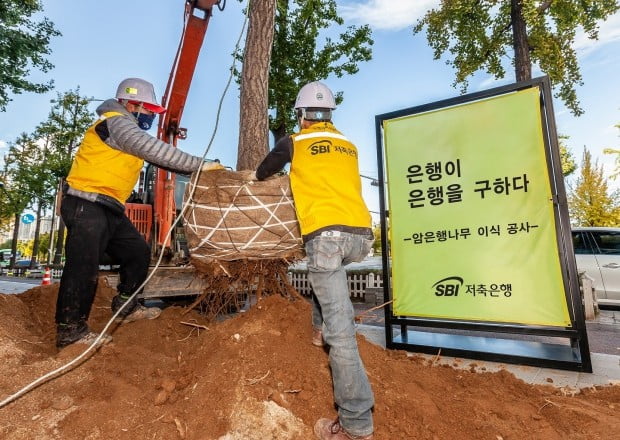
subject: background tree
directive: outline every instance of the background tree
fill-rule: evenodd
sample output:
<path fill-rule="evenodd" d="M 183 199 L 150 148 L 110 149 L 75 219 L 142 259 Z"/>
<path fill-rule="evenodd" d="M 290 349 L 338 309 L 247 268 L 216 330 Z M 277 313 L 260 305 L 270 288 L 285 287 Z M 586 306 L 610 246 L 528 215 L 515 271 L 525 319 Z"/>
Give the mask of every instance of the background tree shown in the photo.
<path fill-rule="evenodd" d="M 566 177 L 573 173 L 576 170 L 577 166 L 575 159 L 567 147 L 566 142 L 569 138 L 568 136 L 564 135 L 559 135 L 559 147 L 560 157 L 562 168 L 562 174 Z"/>
<path fill-rule="evenodd" d="M 3 169 L 0 172 L 0 230 L 4 231 L 8 231 L 13 223 L 14 215 L 12 204 L 12 198 L 8 188 L 11 188 L 9 179 L 6 172 L 6 162 Z M 4 248 L 8 246 L 0 246 L 0 248 Z"/>
<path fill-rule="evenodd" d="M 613 226 L 617 227 L 620 223 L 620 194 L 616 191 L 610 194 L 608 189 L 607 182 L 603 174 L 602 166 L 598 166 L 598 161 L 592 162 L 592 158 L 590 152 L 584 147 L 582 162 L 579 176 L 576 182 L 575 188 L 569 192 L 568 203 L 572 222 L 578 226 Z"/>
<path fill-rule="evenodd" d="M 375 240 L 373 244 L 373 254 L 377 256 L 382 254 L 382 243 L 381 238 L 382 240 L 381 225 L 379 224 L 372 226 L 372 230 L 373 234 Z"/>
<path fill-rule="evenodd" d="M 3 203 L 0 203 L 0 219 L 2 219 L 2 223 L 6 225 L 12 222 L 13 226 L 13 234 L 11 242 L 12 255 L 9 264 L 10 268 L 14 266 L 17 247 L 17 238 L 19 231 L 19 225 L 20 215 L 26 206 L 25 200 L 20 199 L 18 191 L 11 184 L 10 176 L 7 171 L 6 163 L 9 153 L 5 157 L 5 166 L 0 177 L 0 199 Z"/>
<path fill-rule="evenodd" d="M 40 262 L 45 260 L 49 250 L 49 243 L 50 233 L 44 233 L 39 236 L 39 242 L 38 251 L 35 249 L 36 239 L 26 240 L 20 241 L 17 247 L 22 255 L 31 255 L 35 260 Z"/>
<path fill-rule="evenodd" d="M 69 172 L 75 152 L 81 141 L 86 130 L 94 121 L 94 116 L 87 106 L 93 99 L 80 95 L 80 89 L 78 88 L 62 93 L 57 93 L 57 98 L 52 101 L 53 106 L 46 120 L 37 127 L 36 132 L 39 137 L 48 139 L 48 146 L 46 164 L 56 178 L 65 178 Z"/>
<path fill-rule="evenodd" d="M 17 240 L 20 223 L 20 216 L 25 209 L 36 205 L 40 215 L 43 203 L 37 195 L 41 193 L 41 186 L 39 173 L 42 168 L 41 163 L 41 157 L 38 153 L 38 147 L 33 137 L 24 133 L 14 142 L 10 143 L 8 152 L 5 156 L 5 163 L 2 178 L 7 203 L 3 203 L 2 216 L 12 216 L 14 220 L 14 225 L 12 245 L 12 254 L 11 267 L 15 262 L 14 254 L 17 248 Z"/>
<path fill-rule="evenodd" d="M 337 34 L 337 28 L 344 24 L 344 20 L 338 15 L 336 2 L 332 0 L 277 0 L 276 5 L 273 42 L 269 72 L 268 89 L 269 128 L 276 142 L 285 135 L 293 131 L 297 123 L 293 110 L 293 106 L 299 89 L 308 82 L 327 79 L 332 74 L 338 77 L 359 72 L 359 62 L 371 60 L 372 55 L 372 43 L 370 26 L 348 26 L 344 32 Z M 337 104 L 341 103 L 343 98 L 342 91 L 335 94 Z M 237 53 L 236 56 L 243 62 L 243 54 Z M 239 72 L 235 72 L 239 81 L 240 77 Z M 335 39 L 331 36 L 338 34 Z"/>
<path fill-rule="evenodd" d="M 611 178 L 615 179 L 619 177 L 620 175 L 620 149 L 606 148 L 604 150 L 605 155 L 606 154 L 614 154 L 616 155 L 615 166 L 615 170 L 613 174 L 612 173 Z M 614 127 L 620 129 L 620 124 L 618 124 Z"/>
<path fill-rule="evenodd" d="M 426 27 L 428 42 L 434 50 L 434 58 L 439 59 L 447 50 L 453 58 L 446 62 L 457 70 L 454 86 L 461 85 L 464 92 L 468 85 L 467 78 L 478 70 L 483 70 L 497 78 L 503 78 L 506 74 L 502 59 L 508 56 L 507 52 L 512 48 L 516 82 L 532 79 L 532 62 L 549 76 L 557 95 L 576 116 L 583 113 L 576 96 L 575 86 L 583 84 L 574 45 L 577 28 L 582 28 L 590 39 L 598 39 L 598 23 L 619 10 L 620 6 L 618 0 L 556 1 L 551 0 L 537 1 L 511 0 L 442 0 L 440 7 L 429 11 L 414 27 L 414 35 Z"/>
<path fill-rule="evenodd" d="M 62 35 L 54 27 L 53 23 L 44 17 L 39 21 L 32 21 L 31 16 L 42 10 L 41 2 L 37 0 L 2 0 L 0 7 L 0 111 L 5 111 L 7 104 L 10 100 L 9 93 L 18 94 L 25 92 L 43 93 L 52 89 L 53 81 L 45 83 L 33 83 L 27 79 L 31 68 L 37 68 L 43 72 L 48 72 L 53 66 L 44 56 L 50 54 L 49 43 L 51 37 Z"/>
<path fill-rule="evenodd" d="M 249 5 L 249 24 L 243 58 L 243 67 L 240 84 L 240 132 L 238 149 L 237 170 L 255 170 L 268 152 L 269 138 L 267 111 L 269 68 L 274 29 L 274 17 L 276 0 L 263 0 L 261 1 L 251 1 Z"/>
<path fill-rule="evenodd" d="M 292 132 L 297 122 L 293 109 L 294 103 L 299 89 L 308 82 L 327 79 L 332 74 L 338 77 L 355 74 L 359 71 L 358 63 L 372 59 L 372 48 L 371 30 L 368 25 L 360 26 L 348 26 L 345 31 L 337 35 L 337 29 L 344 24 L 344 20 L 338 15 L 336 1 L 332 0 L 278 0 L 275 21 L 275 30 L 269 79 L 269 89 L 270 129 L 276 142 L 285 135 Z M 336 92 L 336 101 L 339 105 L 343 98 L 342 92 Z"/>
<path fill-rule="evenodd" d="M 79 86 L 74 90 L 70 90 L 66 92 L 57 94 L 57 98 L 51 102 L 55 105 L 51 109 L 47 120 L 38 126 L 36 132 L 39 137 L 46 139 L 47 146 L 45 161 L 46 168 L 50 171 L 53 187 L 57 188 L 62 180 L 68 175 L 75 152 L 81 141 L 86 130 L 94 121 L 94 117 L 87 105 L 94 99 L 81 96 Z M 53 262 L 56 266 L 61 263 L 64 240 L 64 224 L 60 218 Z"/>

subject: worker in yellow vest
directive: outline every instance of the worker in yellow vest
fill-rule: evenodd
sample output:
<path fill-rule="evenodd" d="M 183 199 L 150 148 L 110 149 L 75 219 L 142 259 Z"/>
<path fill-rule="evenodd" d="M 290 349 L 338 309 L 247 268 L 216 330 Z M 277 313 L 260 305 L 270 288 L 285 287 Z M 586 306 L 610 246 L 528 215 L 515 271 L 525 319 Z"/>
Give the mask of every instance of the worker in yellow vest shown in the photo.
<path fill-rule="evenodd" d="M 369 253 L 374 240 L 371 228 L 371 217 L 362 197 L 357 148 L 331 124 L 332 112 L 336 107 L 333 94 L 325 84 L 317 81 L 305 85 L 299 91 L 295 105 L 300 132 L 280 139 L 256 170 L 256 179 L 263 180 L 281 170 L 290 161 L 290 183 L 308 261 L 308 277 L 313 289 L 313 344 L 318 346 L 329 345 L 329 360 L 333 378 L 334 395 L 340 417 L 335 421 L 323 418 L 316 422 L 314 430 L 318 439 L 373 439 L 373 422 L 371 410 L 375 400 L 358 350 L 354 322 L 354 311 L 350 298 L 344 265 L 361 260 Z"/>
<path fill-rule="evenodd" d="M 118 312 L 122 322 L 157 318 L 162 311 L 158 308 L 147 308 L 134 297 L 129 304 L 125 304 L 146 278 L 150 261 L 150 247 L 125 214 L 125 203 L 137 182 L 145 160 L 159 167 L 175 173 L 190 174 L 199 169 L 208 170 L 222 167 L 215 163 L 204 163 L 203 159 L 186 153 L 148 134 L 156 115 L 165 112 L 165 108 L 158 104 L 152 83 L 139 78 L 127 78 L 118 85 L 115 99 L 105 100 L 96 110 L 100 117 L 86 132 L 72 164 L 63 192 L 61 215 L 68 231 L 65 247 L 66 260 L 59 289 L 56 312 L 57 346 L 61 348 L 74 343 L 92 344 L 98 335 L 89 330 L 87 323 L 95 293 L 100 256 L 106 253 L 120 265 L 118 291 L 112 302 L 112 312 Z M 112 340 L 110 335 L 104 335 L 98 340 L 104 344 Z"/>

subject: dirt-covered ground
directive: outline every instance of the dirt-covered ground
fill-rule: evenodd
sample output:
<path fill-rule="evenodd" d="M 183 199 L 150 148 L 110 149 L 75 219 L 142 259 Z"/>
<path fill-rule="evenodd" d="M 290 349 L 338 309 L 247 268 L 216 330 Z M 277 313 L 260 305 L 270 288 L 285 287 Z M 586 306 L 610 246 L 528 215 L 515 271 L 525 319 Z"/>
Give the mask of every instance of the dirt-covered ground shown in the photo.
<path fill-rule="evenodd" d="M 249 311 L 219 323 L 208 322 L 196 312 L 174 307 L 166 308 L 159 319 L 122 325 L 113 330 L 114 341 L 68 373 L 48 382 L 0 409 L 0 439 L 201 439 L 243 440 L 313 439 L 312 426 L 318 417 L 335 416 L 327 352 L 310 344 L 310 306 L 304 299 L 292 302 L 280 297 L 267 297 Z M 376 439 L 520 439 L 620 439 L 620 386 L 597 387 L 574 394 L 548 386 L 534 386 L 523 383 L 507 372 L 492 373 L 455 369 L 397 351 L 387 351 L 359 337 L 360 349 L 376 398 L 375 415 Z M 55 349 L 53 318 L 58 285 L 37 287 L 21 295 L 0 295 L 0 400 L 80 354 L 82 347 L 73 345 L 59 352 Z M 109 305 L 114 291 L 100 286 L 91 316 L 91 328 L 101 330 L 110 316 Z"/>

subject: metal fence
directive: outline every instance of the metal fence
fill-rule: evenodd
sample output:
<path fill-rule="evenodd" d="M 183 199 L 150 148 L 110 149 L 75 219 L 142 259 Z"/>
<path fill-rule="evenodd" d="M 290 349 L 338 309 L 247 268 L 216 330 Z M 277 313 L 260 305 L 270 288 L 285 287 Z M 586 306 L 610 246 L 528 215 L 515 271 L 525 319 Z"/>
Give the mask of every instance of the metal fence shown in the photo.
<path fill-rule="evenodd" d="M 347 274 L 347 280 L 351 299 L 357 301 L 366 301 L 366 295 L 369 289 L 377 289 L 382 288 L 383 284 L 382 274 L 381 275 L 370 272 L 368 273 L 353 273 Z M 311 287 L 307 277 L 307 272 L 288 272 L 288 278 L 290 283 L 299 293 L 305 296 L 311 296 Z"/>
<path fill-rule="evenodd" d="M 381 289 L 383 285 L 382 275 L 371 272 L 367 273 L 351 273 L 347 274 L 347 280 L 351 299 L 355 301 L 367 301 L 366 296 L 369 290 L 377 289 Z M 312 290 L 307 276 L 307 272 L 296 271 L 287 273 L 289 282 L 299 293 L 305 296 L 310 296 Z M 9 276 L 21 276 L 31 278 L 42 278 L 45 269 L 35 269 L 19 268 L 21 269 L 10 270 L 4 269 L 0 271 L 0 275 Z M 51 276 L 53 281 L 59 281 L 62 275 L 62 268 L 51 268 Z"/>
<path fill-rule="evenodd" d="M 0 276 L 10 276 L 32 278 L 43 278 L 45 268 L 34 269 L 26 268 L 16 268 L 12 269 L 6 268 L 0 268 Z M 51 276 L 53 280 L 60 280 L 63 270 L 62 268 L 51 268 Z"/>

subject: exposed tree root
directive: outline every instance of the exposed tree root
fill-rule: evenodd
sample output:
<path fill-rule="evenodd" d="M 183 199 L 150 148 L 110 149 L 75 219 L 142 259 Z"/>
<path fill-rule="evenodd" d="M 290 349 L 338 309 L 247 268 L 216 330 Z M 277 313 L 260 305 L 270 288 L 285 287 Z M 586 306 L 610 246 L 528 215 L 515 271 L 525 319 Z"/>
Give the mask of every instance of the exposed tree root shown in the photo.
<path fill-rule="evenodd" d="M 241 309 L 248 300 L 250 295 L 254 294 L 258 300 L 263 296 L 277 294 L 290 299 L 301 298 L 301 296 L 289 282 L 286 273 L 290 262 L 284 259 L 270 259 L 268 260 L 257 260 L 213 261 L 207 264 L 201 264 L 200 270 L 201 276 L 206 282 L 207 286 L 204 291 L 190 306 L 187 311 L 197 307 L 208 317 L 213 318 L 218 315 L 235 312 Z"/>

